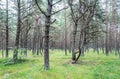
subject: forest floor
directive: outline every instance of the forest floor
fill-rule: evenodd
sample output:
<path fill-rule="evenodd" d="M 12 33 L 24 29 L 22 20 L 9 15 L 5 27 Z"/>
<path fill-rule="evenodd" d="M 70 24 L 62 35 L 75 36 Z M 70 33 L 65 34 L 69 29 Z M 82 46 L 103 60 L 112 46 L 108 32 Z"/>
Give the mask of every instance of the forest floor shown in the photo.
<path fill-rule="evenodd" d="M 50 51 L 50 70 L 46 71 L 44 71 L 43 66 L 43 56 L 32 56 L 30 52 L 28 53 L 30 53 L 27 58 L 26 56 L 24 62 L 19 63 L 10 65 L 5 65 L 5 63 L 4 62 L 8 61 L 7 60 L 2 58 L 0 52 L 0 79 L 120 79 L 120 61 L 119 57 L 114 55 L 115 54 L 111 54 L 108 56 L 104 56 L 106 55 L 102 53 L 98 54 L 92 51 L 92 50 L 87 53 L 85 53 L 85 56 L 80 58 L 78 64 L 71 64 L 71 55 L 69 52 L 67 57 L 64 55 L 64 51 L 60 51 L 56 50 L 54 51 Z M 12 58 L 12 53 L 11 56 Z"/>

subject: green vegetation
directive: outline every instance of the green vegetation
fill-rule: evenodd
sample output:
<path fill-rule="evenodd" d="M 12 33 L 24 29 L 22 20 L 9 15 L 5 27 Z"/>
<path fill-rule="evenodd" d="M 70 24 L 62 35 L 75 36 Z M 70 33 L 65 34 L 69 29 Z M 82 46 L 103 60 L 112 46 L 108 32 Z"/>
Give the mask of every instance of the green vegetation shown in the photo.
<path fill-rule="evenodd" d="M 120 79 L 120 61 L 119 57 L 115 56 L 116 55 L 111 54 L 108 56 L 106 56 L 102 53 L 99 54 L 99 55 L 91 50 L 90 49 L 89 53 L 86 52 L 84 57 L 81 57 L 77 64 L 71 64 L 71 54 L 68 54 L 68 56 L 64 56 L 64 51 L 53 50 L 55 51 L 50 51 L 50 61 L 51 69 L 47 71 L 46 72 L 43 68 L 43 56 L 34 56 L 30 55 L 30 51 L 27 58 L 24 58 L 24 61 L 20 62 L 22 63 L 18 63 L 11 65 L 6 65 L 3 63 L 7 60 L 6 59 L 0 58 L 0 79 Z M 0 55 L 1 57 L 1 52 Z M 11 56 L 12 58 L 12 55 Z"/>

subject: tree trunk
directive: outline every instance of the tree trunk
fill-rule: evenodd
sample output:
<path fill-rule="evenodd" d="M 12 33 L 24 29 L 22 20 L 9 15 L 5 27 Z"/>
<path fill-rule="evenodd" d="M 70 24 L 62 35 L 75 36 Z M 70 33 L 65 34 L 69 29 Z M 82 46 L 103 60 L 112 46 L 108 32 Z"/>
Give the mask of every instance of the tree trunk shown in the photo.
<path fill-rule="evenodd" d="M 109 50 L 108 47 L 108 0 L 106 0 L 106 55 L 108 56 L 109 51 L 107 50 Z"/>
<path fill-rule="evenodd" d="M 65 43 L 64 43 L 65 55 L 67 55 L 67 33 L 66 22 L 67 18 L 66 20 L 66 9 L 65 9 L 64 13 L 64 17 L 65 23 L 64 24 L 65 28 L 64 32 L 65 30 Z M 66 7 L 66 4 L 64 0 L 64 6 Z"/>
<path fill-rule="evenodd" d="M 47 13 L 48 14 L 45 18 L 45 33 L 44 46 L 44 69 L 46 70 L 50 69 L 49 62 L 49 30 L 51 22 L 51 17 L 52 9 L 52 5 L 51 5 L 53 1 L 54 0 L 48 0 Z"/>
<path fill-rule="evenodd" d="M 75 64 L 77 62 L 81 55 L 84 44 L 85 34 L 83 30 L 82 34 L 80 34 L 79 44 L 78 49 L 79 49 L 79 53 L 75 61 Z"/>
<path fill-rule="evenodd" d="M 76 36 L 77 28 L 77 24 L 74 25 L 76 26 L 72 29 L 74 29 L 73 32 L 72 45 L 72 61 L 74 62 L 76 60 L 75 49 Z"/>
<path fill-rule="evenodd" d="M 6 59 L 8 56 L 8 51 L 9 53 L 8 46 L 9 35 L 8 26 L 8 0 L 6 0 Z"/>
<path fill-rule="evenodd" d="M 2 58 L 4 58 L 4 40 L 2 40 L 2 45 L 1 43 L 2 47 L 1 45 L 2 49 Z"/>
<path fill-rule="evenodd" d="M 18 22 L 16 35 L 15 44 L 15 48 L 13 56 L 13 61 L 16 62 L 18 58 L 18 54 L 19 44 L 20 33 L 21 25 L 21 21 L 20 16 L 21 18 L 20 13 L 21 15 L 21 11 L 20 6 L 21 8 L 20 2 L 22 1 L 18 0 L 17 4 L 18 8 L 18 20 L 17 24 Z"/>
<path fill-rule="evenodd" d="M 27 25 L 25 35 L 24 48 L 25 48 L 24 55 L 27 56 L 28 43 L 28 35 L 31 28 L 28 22 L 28 18 L 27 20 L 27 24 L 26 22 Z"/>
<path fill-rule="evenodd" d="M 32 49 L 32 54 L 34 55 L 36 52 L 36 32 L 37 34 L 36 29 L 36 22 L 34 28 L 33 36 Z"/>

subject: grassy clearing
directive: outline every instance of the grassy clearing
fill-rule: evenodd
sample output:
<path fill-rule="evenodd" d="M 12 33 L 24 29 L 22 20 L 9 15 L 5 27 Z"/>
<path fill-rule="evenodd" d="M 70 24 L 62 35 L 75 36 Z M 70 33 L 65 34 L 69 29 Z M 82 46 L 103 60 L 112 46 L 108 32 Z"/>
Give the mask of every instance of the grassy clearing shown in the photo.
<path fill-rule="evenodd" d="M 119 57 L 115 56 L 116 55 L 110 54 L 110 55 L 106 57 L 105 55 L 101 53 L 98 55 L 97 53 L 93 53 L 92 49 L 89 53 L 86 53 L 84 57 L 81 57 L 78 63 L 79 64 L 71 64 L 71 54 L 68 54 L 68 56 L 65 56 L 63 51 L 60 51 L 56 50 L 54 51 L 50 51 L 50 63 L 51 69 L 48 71 L 44 71 L 43 68 L 43 57 L 41 56 L 33 56 L 32 57 L 31 52 L 24 62 L 19 63 L 12 65 L 4 65 L 2 62 L 7 60 L 5 59 L 0 58 L 0 79 L 120 79 L 120 61 Z M 11 56 L 12 58 L 12 55 Z"/>

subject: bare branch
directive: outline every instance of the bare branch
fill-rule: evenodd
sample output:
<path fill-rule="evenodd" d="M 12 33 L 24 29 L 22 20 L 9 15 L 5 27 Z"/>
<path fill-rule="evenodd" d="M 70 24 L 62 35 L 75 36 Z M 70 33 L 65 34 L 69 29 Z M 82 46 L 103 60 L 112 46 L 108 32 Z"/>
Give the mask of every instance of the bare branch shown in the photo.
<path fill-rule="evenodd" d="M 56 19 L 55 19 L 51 22 L 52 25 L 55 21 L 56 23 Z"/>
<path fill-rule="evenodd" d="M 49 15 L 51 16 L 63 10 L 68 8 L 69 7 L 65 7 L 61 9 Z"/>
<path fill-rule="evenodd" d="M 60 0 L 58 1 L 51 5 L 53 6 L 58 3 L 62 1 L 63 0 Z"/>
<path fill-rule="evenodd" d="M 35 0 L 35 2 L 41 13 L 45 15 L 46 16 L 48 15 L 42 10 L 37 1 L 38 0 Z"/>
<path fill-rule="evenodd" d="M 72 6 L 72 1 L 70 0 L 68 0 L 68 3 L 70 7 L 71 11 L 72 21 L 73 19 L 74 23 L 76 23 L 75 16 Z"/>

